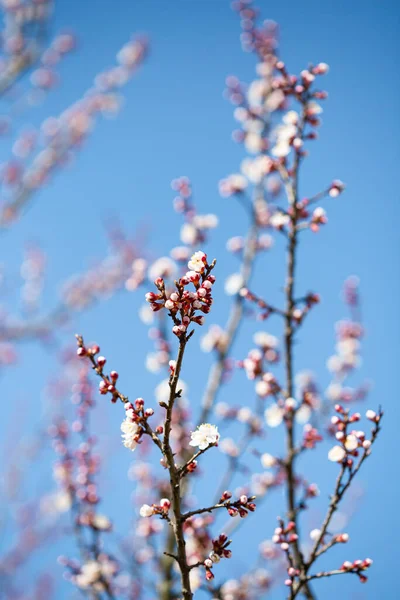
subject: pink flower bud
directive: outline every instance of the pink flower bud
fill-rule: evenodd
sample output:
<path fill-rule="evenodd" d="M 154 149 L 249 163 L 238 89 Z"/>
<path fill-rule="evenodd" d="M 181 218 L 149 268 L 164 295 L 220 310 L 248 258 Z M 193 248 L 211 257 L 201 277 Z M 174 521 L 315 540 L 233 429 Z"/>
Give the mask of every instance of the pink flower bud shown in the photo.
<path fill-rule="evenodd" d="M 170 500 L 166 498 L 162 498 L 164 499 L 161 499 L 159 504 L 162 509 L 167 512 L 170 508 L 171 504 Z"/>
<path fill-rule="evenodd" d="M 99 390 L 102 395 L 106 394 L 108 390 L 108 384 L 104 381 L 102 380 L 99 384 Z"/>
<path fill-rule="evenodd" d="M 356 422 L 360 420 L 361 418 L 361 417 L 360 413 L 355 413 L 350 417 L 349 421 L 352 422 Z"/>
<path fill-rule="evenodd" d="M 373 560 L 369 558 L 367 558 L 363 561 L 363 565 L 367 567 L 371 566 L 373 564 Z"/>
<path fill-rule="evenodd" d="M 221 496 L 222 501 L 223 500 L 227 500 L 231 498 L 232 497 L 232 493 L 230 491 L 226 490 L 226 492 L 225 490 Z"/>

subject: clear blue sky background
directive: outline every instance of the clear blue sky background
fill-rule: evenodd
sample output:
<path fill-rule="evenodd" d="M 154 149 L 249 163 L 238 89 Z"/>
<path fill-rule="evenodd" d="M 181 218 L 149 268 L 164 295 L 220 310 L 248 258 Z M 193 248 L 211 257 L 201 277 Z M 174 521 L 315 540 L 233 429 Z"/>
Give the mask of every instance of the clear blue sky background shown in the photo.
<path fill-rule="evenodd" d="M 55 15 L 54 31 L 69 28 L 78 35 L 80 48 L 61 67 L 62 83 L 43 106 L 32 114 L 33 125 L 49 114 L 58 114 L 85 91 L 96 72 L 113 63 L 114 54 L 133 31 L 148 33 L 152 51 L 142 71 L 126 89 L 127 103 L 117 120 L 101 123 L 71 168 L 58 175 L 40 194 L 20 223 L 0 239 L 1 258 L 11 272 L 19 266 L 24 240 L 37 239 L 50 257 L 45 307 L 55 306 L 60 282 L 105 253 L 104 219 L 116 214 L 128 231 L 151 223 L 149 245 L 154 256 L 166 253 L 178 240 L 180 218 L 171 209 L 170 179 L 185 174 L 191 178 L 200 212 L 217 212 L 221 223 L 207 250 L 219 259 L 219 271 L 229 274 L 235 270 L 235 261 L 224 250 L 227 237 L 243 233 L 243 214 L 231 201 L 220 199 L 217 188 L 218 179 L 238 169 L 244 151 L 231 140 L 232 108 L 222 95 L 226 75 L 235 74 L 247 82 L 254 77 L 254 59 L 240 51 L 238 19 L 226 0 L 114 1 L 60 2 Z M 361 377 L 375 381 L 367 407 L 384 406 L 386 413 L 383 435 L 359 480 L 366 493 L 357 502 L 357 511 L 348 530 L 352 542 L 336 551 L 324 566 L 338 566 L 342 560 L 370 556 L 375 560 L 368 585 L 362 587 L 354 577 L 341 577 L 315 586 L 321 598 L 396 599 L 395 536 L 399 534 L 397 473 L 399 405 L 396 382 L 399 344 L 398 298 L 399 208 L 398 177 L 399 154 L 398 7 L 394 1 L 323 1 L 260 2 L 264 17 L 276 20 L 281 28 L 281 55 L 294 73 L 311 62 L 326 61 L 332 68 L 325 80 L 330 99 L 325 103 L 320 141 L 312 146 L 301 184 L 302 195 L 316 193 L 336 176 L 348 184 L 345 195 L 327 205 L 329 224 L 320 235 L 307 237 L 300 254 L 300 291 L 315 290 L 324 299 L 302 331 L 296 368 L 316 371 L 322 388 L 329 383 L 325 363 L 334 346 L 334 322 L 345 315 L 340 298 L 341 283 L 350 274 L 360 275 L 366 336 Z M 84 314 L 73 325 L 88 338 L 99 340 L 111 364 L 119 370 L 128 394 L 150 398 L 157 376 L 143 374 L 143 353 L 150 348 L 146 328 L 136 316 L 142 299 L 126 292 Z M 21 424 L 27 434 L 40 420 L 42 408 L 41 392 L 57 361 L 45 350 L 29 344 L 23 347 L 21 365 L 2 374 L 3 411 L 0 428 L 5 434 L 21 401 L 28 405 Z M 115 462 L 112 454 L 106 464 L 109 475 L 104 484 L 105 505 L 123 531 L 122 510 L 113 511 L 112 502 L 127 508 L 132 484 L 124 478 L 131 456 L 121 452 Z M 260 265 L 264 297 L 278 299 L 283 279 L 283 256 L 278 246 Z M 119 435 L 120 409 L 99 401 L 98 429 L 104 444 L 113 446 Z M 195 412 L 208 360 L 196 348 L 184 375 Z M 322 490 L 318 511 L 322 511 L 338 467 L 327 462 L 324 449 L 310 461 Z M 227 565 L 239 572 L 250 564 L 251 549 L 260 539 L 260 521 L 249 521 L 236 542 L 238 550 L 244 542 L 250 550 Z M 247 405 L 251 386 L 237 373 L 234 386 L 220 398 Z M 283 499 L 278 492 L 264 510 L 265 530 L 261 539 L 269 537 Z M 49 461 L 31 472 L 27 495 L 50 479 Z M 28 565 L 28 580 L 35 568 L 43 569 L 55 560 L 54 547 Z M 256 326 L 248 326 L 233 354 L 240 359 L 251 345 L 250 335 Z M 209 322 L 223 322 L 227 310 L 221 293 Z M 62 583 L 56 598 L 68 598 L 71 589 Z M 1 141 L 0 157 L 8 157 L 8 142 Z M 200 357 L 205 370 L 199 376 L 195 361 Z M 319 512 L 304 526 L 317 527 Z M 267 329 L 278 334 L 277 323 Z M 113 333 L 102 324 L 113 323 Z"/>

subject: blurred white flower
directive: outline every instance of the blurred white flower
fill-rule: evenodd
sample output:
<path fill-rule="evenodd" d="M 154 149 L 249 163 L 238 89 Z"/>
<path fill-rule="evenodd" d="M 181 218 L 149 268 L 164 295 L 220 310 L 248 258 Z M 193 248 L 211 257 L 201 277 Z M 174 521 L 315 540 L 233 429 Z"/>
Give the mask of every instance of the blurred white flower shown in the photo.
<path fill-rule="evenodd" d="M 224 288 L 227 295 L 236 295 L 240 290 L 243 286 L 244 281 L 243 280 L 243 276 L 239 273 L 235 273 L 231 275 L 226 279 Z"/>
<path fill-rule="evenodd" d="M 331 449 L 328 454 L 328 459 L 333 462 L 340 462 L 345 458 L 346 454 L 346 452 L 342 446 L 337 445 L 332 448 Z"/>
<path fill-rule="evenodd" d="M 268 426 L 273 428 L 278 426 L 282 423 L 284 411 L 276 403 L 267 408 L 264 413 L 266 422 Z"/>

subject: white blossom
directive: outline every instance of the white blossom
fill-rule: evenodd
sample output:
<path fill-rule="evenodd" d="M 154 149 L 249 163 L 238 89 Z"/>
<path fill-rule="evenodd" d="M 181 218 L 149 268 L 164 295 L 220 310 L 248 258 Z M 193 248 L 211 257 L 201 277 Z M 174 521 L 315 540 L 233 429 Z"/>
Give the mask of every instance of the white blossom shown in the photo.
<path fill-rule="evenodd" d="M 243 160 L 241 164 L 241 170 L 244 175 L 254 184 L 260 183 L 267 174 L 270 173 L 273 165 L 273 161 L 268 157 L 263 155 L 264 156 L 259 156 L 253 159 L 249 158 Z"/>
<path fill-rule="evenodd" d="M 156 386 L 155 391 L 155 396 L 158 403 L 163 403 L 168 404 L 170 395 L 169 379 L 164 379 Z M 186 384 L 183 380 L 179 379 L 178 385 L 178 389 L 182 390 L 181 398 L 185 397 L 187 393 L 188 388 Z"/>
<path fill-rule="evenodd" d="M 148 275 L 150 280 L 154 280 L 159 277 L 166 277 L 170 278 L 174 276 L 177 272 L 177 267 L 175 263 L 171 258 L 167 257 L 161 257 L 152 264 L 149 269 Z"/>
<path fill-rule="evenodd" d="M 161 367 L 161 365 L 159 359 L 159 354 L 157 353 L 149 353 L 146 357 L 146 363 L 145 361 L 146 369 L 152 373 L 156 373 L 160 371 Z"/>
<path fill-rule="evenodd" d="M 210 352 L 216 348 L 219 350 L 225 349 L 227 342 L 227 333 L 218 325 L 211 325 L 207 333 L 201 338 L 200 342 L 200 346 L 203 352 Z"/>
<path fill-rule="evenodd" d="M 268 333 L 263 331 L 259 331 L 254 334 L 253 339 L 254 343 L 258 346 L 265 348 L 276 348 L 279 343 L 278 338 Z"/>
<path fill-rule="evenodd" d="M 264 413 L 266 422 L 268 426 L 273 428 L 278 426 L 282 423 L 284 411 L 276 403 L 267 408 Z"/>
<path fill-rule="evenodd" d="M 276 463 L 276 459 L 275 457 L 268 453 L 264 453 L 261 457 L 261 463 L 264 468 L 268 469 L 273 467 Z"/>
<path fill-rule="evenodd" d="M 226 438 L 220 443 L 219 447 L 222 452 L 232 457 L 237 457 L 239 454 L 239 447 L 237 446 L 232 438 Z"/>
<path fill-rule="evenodd" d="M 328 459 L 333 462 L 340 462 L 344 459 L 346 455 L 346 451 L 345 450 L 342 446 L 336 445 L 329 451 L 328 455 Z"/>
<path fill-rule="evenodd" d="M 357 449 L 359 444 L 359 440 L 357 438 L 354 434 L 349 434 L 346 438 L 345 443 L 345 447 L 349 452 L 353 451 Z"/>
<path fill-rule="evenodd" d="M 224 197 L 228 197 L 236 193 L 242 192 L 247 188 L 248 182 L 246 178 L 241 174 L 232 174 L 227 177 L 219 182 L 219 190 L 220 194 Z"/>
<path fill-rule="evenodd" d="M 145 518 L 150 517 L 154 514 L 154 508 L 147 504 L 143 504 L 140 509 L 139 512 L 140 516 Z"/>
<path fill-rule="evenodd" d="M 272 155 L 279 158 L 287 156 L 290 152 L 291 148 L 290 144 L 292 140 L 297 134 L 297 128 L 295 124 L 291 123 L 288 117 L 289 113 L 283 118 L 284 124 L 277 127 L 275 131 L 276 140 L 276 144 L 271 150 Z M 285 122 L 285 119 L 289 121 L 290 122 Z"/>
<path fill-rule="evenodd" d="M 307 423 L 310 419 L 312 412 L 310 406 L 306 405 L 307 404 L 302 404 L 296 412 L 295 418 L 297 423 L 303 424 Z"/>
<path fill-rule="evenodd" d="M 100 563 L 94 560 L 90 560 L 82 565 L 79 573 L 75 576 L 74 580 L 77 586 L 81 588 L 85 588 L 89 587 L 95 583 L 100 579 L 101 575 L 101 568 Z"/>
<path fill-rule="evenodd" d="M 105 531 L 110 529 L 112 525 L 111 526 L 111 521 L 104 515 L 98 514 L 94 514 L 91 519 L 91 523 L 94 527 L 95 529 L 99 530 L 103 530 Z"/>
<path fill-rule="evenodd" d="M 250 153 L 254 154 L 258 154 L 262 150 L 264 146 L 262 137 L 258 133 L 250 132 L 245 136 L 244 143 L 246 150 Z"/>
<path fill-rule="evenodd" d="M 201 251 L 196 251 L 191 257 L 190 261 L 188 263 L 188 269 L 197 273 L 201 273 L 205 270 L 204 269 L 206 261 L 206 255 L 205 253 Z"/>
<path fill-rule="evenodd" d="M 40 509 L 42 513 L 46 515 L 55 516 L 59 513 L 63 513 L 68 511 L 71 507 L 72 501 L 70 493 L 61 489 L 60 491 L 43 496 L 40 502 Z"/>
<path fill-rule="evenodd" d="M 140 427 L 136 422 L 132 422 L 128 417 L 121 423 L 121 431 L 123 432 L 122 437 L 124 446 L 129 449 L 133 451 L 135 450 L 138 442 L 137 437 L 140 431 Z"/>
<path fill-rule="evenodd" d="M 149 304 L 143 304 L 139 310 L 139 316 L 142 322 L 146 325 L 151 325 L 154 321 L 154 313 L 151 308 Z"/>
<path fill-rule="evenodd" d="M 337 401 L 341 398 L 342 390 L 342 385 L 339 383 L 331 383 L 328 387 L 326 391 L 326 395 L 329 399 L 333 401 Z"/>
<path fill-rule="evenodd" d="M 203 230 L 216 228 L 218 225 L 218 216 L 212 213 L 203 215 L 195 215 L 192 221 L 194 226 L 199 229 Z"/>
<path fill-rule="evenodd" d="M 288 224 L 290 220 L 290 219 L 289 215 L 287 215 L 278 211 L 271 215 L 271 216 L 269 221 L 271 226 L 278 229 Z"/>
<path fill-rule="evenodd" d="M 310 533 L 310 538 L 314 541 L 315 541 L 320 538 L 321 530 L 319 529 L 313 529 Z"/>
<path fill-rule="evenodd" d="M 182 225 L 180 232 L 180 238 L 183 244 L 192 245 L 196 243 L 198 234 L 196 228 L 193 224 L 189 223 L 186 223 Z"/>
<path fill-rule="evenodd" d="M 206 449 L 209 445 L 219 443 L 220 435 L 216 426 L 209 424 L 201 424 L 197 429 L 197 430 L 191 433 L 191 440 L 188 445 L 194 446 L 198 446 L 200 450 Z"/>
<path fill-rule="evenodd" d="M 235 273 L 231 275 L 226 279 L 224 288 L 227 295 L 236 295 L 243 286 L 244 281 L 243 280 L 243 276 L 239 273 Z"/>

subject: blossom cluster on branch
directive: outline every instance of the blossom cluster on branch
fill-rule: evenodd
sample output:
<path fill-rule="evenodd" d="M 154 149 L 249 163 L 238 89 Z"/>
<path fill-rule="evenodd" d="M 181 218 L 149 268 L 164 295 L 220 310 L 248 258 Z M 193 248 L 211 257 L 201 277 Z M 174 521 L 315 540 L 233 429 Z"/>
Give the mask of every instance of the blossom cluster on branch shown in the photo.
<path fill-rule="evenodd" d="M 337 211 L 336 199 L 346 190 L 343 182 L 335 178 L 314 194 L 300 195 L 300 173 L 321 125 L 322 103 L 328 96 L 321 82 L 330 69 L 325 62 L 310 64 L 296 76 L 279 56 L 276 23 L 259 21 L 259 13 L 250 0 L 236 0 L 232 6 L 240 16 L 242 48 L 256 57 L 256 77 L 248 86 L 233 76 L 227 77 L 225 96 L 232 102 L 239 127 L 232 136 L 247 152 L 239 168 L 219 181 L 219 192 L 226 202 L 238 202 L 248 229 L 230 236 L 225 248 L 237 258 L 238 268 L 225 279 L 227 323 L 212 323 L 217 263 L 207 257 L 206 246 L 218 224 L 218 215 L 198 213 L 189 177 L 173 179 L 173 208 L 182 218 L 178 244 L 153 262 L 118 230 L 112 237 L 112 254 L 93 268 L 65 283 L 61 307 L 44 319 L 30 320 L 38 309 L 44 286 L 45 260 L 38 248 L 30 248 L 22 270 L 26 322 L 1 315 L 0 364 L 12 363 L 15 340 L 31 337 L 43 339 L 74 313 L 124 287 L 128 292 L 147 290 L 139 313 L 155 349 L 144 360 L 151 374 L 163 373 L 152 396 L 140 397 L 142 382 L 137 376 L 132 394 L 128 395 L 122 370 L 100 351 L 100 346 L 76 334 L 77 355 L 63 360 L 63 369 L 75 377 L 71 399 L 76 411 L 71 425 L 63 404 L 49 431 L 57 457 L 53 473 L 60 489 L 48 502 L 72 517 L 69 531 L 76 540 L 79 559 L 59 556 L 67 580 L 89 598 L 191 600 L 196 596 L 218 600 L 251 600 L 272 595 L 275 587 L 284 589 L 288 600 L 318 598 L 317 580 L 337 575 L 355 575 L 364 584 L 373 559 L 331 560 L 330 570 L 319 570 L 318 559 L 334 547 L 350 543 L 350 534 L 334 528 L 334 519 L 362 466 L 371 454 L 381 428 L 383 410 L 366 410 L 367 427 L 360 424 L 362 416 L 355 404 L 367 396 L 368 384 L 350 387 L 347 381 L 361 363 L 362 326 L 358 279 L 348 278 L 343 295 L 351 316 L 337 325 L 335 353 L 326 361 L 332 379 L 324 392 L 313 373 L 297 371 L 297 342 L 324 301 L 318 291 L 302 290 L 297 271 L 300 243 L 313 243 L 314 235 L 323 235 L 329 221 L 323 201 Z M 1 173 L 3 200 L 0 223 L 8 226 L 44 182 L 78 150 L 99 116 L 119 109 L 118 89 L 127 83 L 146 55 L 146 43 L 142 39 L 129 41 L 117 55 L 117 66 L 97 76 L 84 96 L 56 118 L 47 119 L 38 132 L 25 133 L 13 146 L 14 158 L 3 165 Z M 116 543 L 111 518 L 99 512 L 101 463 L 89 416 L 104 413 L 102 400 L 109 398 L 122 422 L 110 430 L 121 451 L 133 460 L 128 476 L 133 483 L 133 513 L 126 515 L 126 530 Z M 3 0 L 10 22 L 6 66 L 0 84 L 9 87 L 18 73 L 38 62 L 29 82 L 34 88 L 49 91 L 57 81 L 55 66 L 74 46 L 73 36 L 61 35 L 43 53 L 29 54 L 23 23 L 47 17 L 48 2 L 24 2 Z M 321 492 L 318 483 L 309 480 L 304 466 L 310 453 L 318 453 L 337 475 L 322 521 L 314 507 Z M 264 268 L 278 237 L 285 245 L 280 301 L 270 303 Z M 255 549 L 240 543 L 239 530 L 255 519 L 260 539 L 253 565 L 236 572 L 231 556 L 241 561 Z M 195 353 L 198 339 L 201 350 L 210 354 L 203 367 L 199 358 L 193 388 L 197 402 L 188 403 L 188 353 Z M 280 489 L 283 501 L 275 530 L 266 519 L 269 495 Z M 13 563 L 25 557 L 9 553 L 0 564 L 7 577 Z M 316 513 L 319 525 L 305 533 L 304 515 Z M 245 325 L 256 319 L 260 328 L 250 339 Z M 100 400 L 95 407 L 92 371 L 97 380 Z M 269 333 L 271 320 L 278 322 L 280 335 Z M 234 380 L 241 377 L 246 394 L 239 394 Z M 271 428 L 280 442 L 276 447 L 270 437 Z"/>

